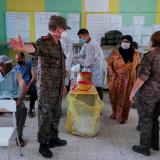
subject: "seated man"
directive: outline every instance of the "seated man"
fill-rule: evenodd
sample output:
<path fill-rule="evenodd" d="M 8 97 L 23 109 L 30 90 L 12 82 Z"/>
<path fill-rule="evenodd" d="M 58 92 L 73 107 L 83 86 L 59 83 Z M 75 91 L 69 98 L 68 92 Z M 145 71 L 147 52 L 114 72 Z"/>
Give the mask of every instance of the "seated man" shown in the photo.
<path fill-rule="evenodd" d="M 25 123 L 27 112 L 27 110 L 24 103 L 23 102 L 26 94 L 24 84 L 25 84 L 21 76 L 17 75 L 17 79 L 18 81 L 19 87 L 18 87 L 16 79 L 14 75 L 15 72 L 11 71 L 12 67 L 12 60 L 10 60 L 7 56 L 3 55 L 1 55 L 0 58 L 0 86 L 3 86 L 3 88 L 0 92 L 1 92 L 0 95 L 2 98 L 6 98 L 11 97 L 16 100 L 17 109 L 16 114 L 17 126 L 17 130 L 21 146 L 22 148 L 25 144 L 25 143 L 22 137 L 23 135 L 23 128 Z M 20 92 L 18 95 L 19 89 L 17 88 L 20 88 Z M 8 83 L 13 82 L 10 84 Z"/>
<path fill-rule="evenodd" d="M 28 61 L 28 63 L 25 59 L 25 56 L 23 52 L 21 52 L 16 54 L 16 60 L 18 64 L 17 63 L 15 70 L 16 68 L 16 73 L 22 76 L 22 80 L 23 79 L 25 83 L 25 88 L 28 95 L 29 93 L 30 97 L 30 105 L 28 114 L 30 118 L 33 118 L 34 116 L 33 110 L 34 108 L 35 102 L 37 98 L 37 93 L 35 83 L 36 79 L 35 68 L 33 65 L 33 61 Z"/>

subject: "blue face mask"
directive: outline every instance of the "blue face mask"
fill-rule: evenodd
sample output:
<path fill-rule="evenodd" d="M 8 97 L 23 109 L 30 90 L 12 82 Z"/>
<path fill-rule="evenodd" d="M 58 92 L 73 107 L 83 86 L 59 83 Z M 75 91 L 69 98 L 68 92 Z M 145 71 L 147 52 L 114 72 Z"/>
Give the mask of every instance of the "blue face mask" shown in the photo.
<path fill-rule="evenodd" d="M 87 41 L 81 38 L 79 40 L 80 45 L 81 44 L 87 43 L 85 42 Z"/>

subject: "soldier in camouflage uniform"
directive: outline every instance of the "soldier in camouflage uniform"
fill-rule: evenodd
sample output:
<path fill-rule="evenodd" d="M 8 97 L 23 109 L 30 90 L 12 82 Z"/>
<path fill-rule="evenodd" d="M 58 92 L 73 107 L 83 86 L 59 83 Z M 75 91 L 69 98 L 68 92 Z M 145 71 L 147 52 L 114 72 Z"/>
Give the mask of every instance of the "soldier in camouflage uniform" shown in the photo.
<path fill-rule="evenodd" d="M 140 87 L 140 96 L 138 99 L 137 109 L 138 111 L 140 123 L 141 132 L 140 135 L 140 146 L 133 146 L 133 150 L 136 152 L 149 156 L 150 154 L 150 147 L 154 150 L 159 150 L 159 125 L 158 118 L 160 114 L 160 84 L 160 30 L 152 35 L 151 42 L 152 40 L 152 47 L 153 47 L 151 51 L 144 55 L 144 57 L 142 60 L 139 71 L 138 78 L 131 92 L 130 99 L 133 103 L 135 94 L 138 90 Z"/>
<path fill-rule="evenodd" d="M 10 40 L 10 44 L 13 49 L 18 50 L 22 50 L 31 54 L 38 57 L 37 85 L 38 99 L 38 122 L 39 126 L 38 137 L 38 141 L 40 145 L 39 151 L 44 157 L 51 158 L 53 155 L 49 148 L 53 148 L 53 147 L 66 145 L 67 141 L 58 139 L 58 127 L 60 119 L 61 113 L 62 92 L 63 92 L 65 76 L 65 56 L 61 47 L 60 39 L 62 32 L 68 29 L 65 18 L 58 16 L 51 16 L 49 24 L 49 28 L 50 32 L 47 36 L 44 36 L 37 40 L 36 44 L 30 44 L 24 45 L 21 40 L 19 41 L 14 39 Z"/>

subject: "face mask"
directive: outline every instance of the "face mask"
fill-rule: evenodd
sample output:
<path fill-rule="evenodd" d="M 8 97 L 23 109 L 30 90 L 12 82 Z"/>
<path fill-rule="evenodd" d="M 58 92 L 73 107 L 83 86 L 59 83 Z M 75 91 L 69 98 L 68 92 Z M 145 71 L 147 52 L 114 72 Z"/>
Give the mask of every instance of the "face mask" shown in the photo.
<path fill-rule="evenodd" d="M 67 32 L 65 30 L 63 33 L 62 31 L 61 37 L 62 39 L 66 39 L 67 37 Z"/>
<path fill-rule="evenodd" d="M 17 61 L 18 64 L 21 65 L 23 64 L 23 61 Z"/>
<path fill-rule="evenodd" d="M 5 79 L 1 72 L 0 73 L 0 82 L 4 80 Z"/>
<path fill-rule="evenodd" d="M 59 39 L 62 39 L 62 35 L 64 31 L 65 32 L 64 30 L 63 32 L 60 28 L 58 32 L 60 33 L 55 33 L 51 31 L 48 32 L 53 36 L 57 36 L 61 38 Z"/>
<path fill-rule="evenodd" d="M 122 48 L 125 49 L 129 49 L 130 47 L 130 43 L 128 43 L 122 42 L 121 45 Z"/>
<path fill-rule="evenodd" d="M 79 40 L 80 45 L 81 44 L 87 43 L 85 42 L 87 41 L 81 38 Z"/>

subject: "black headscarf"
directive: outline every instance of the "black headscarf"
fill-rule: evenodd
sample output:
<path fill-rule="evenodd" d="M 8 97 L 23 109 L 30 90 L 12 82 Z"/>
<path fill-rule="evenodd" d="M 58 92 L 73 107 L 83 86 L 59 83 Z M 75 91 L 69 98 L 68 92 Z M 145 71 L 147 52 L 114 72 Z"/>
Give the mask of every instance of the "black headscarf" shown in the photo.
<path fill-rule="evenodd" d="M 133 44 L 133 40 L 132 36 L 128 35 L 124 35 L 126 36 L 123 36 L 122 40 L 127 39 L 130 43 L 131 44 L 129 49 L 124 49 L 121 47 L 118 49 L 120 54 L 121 54 L 122 57 L 125 63 L 129 62 L 128 61 L 132 63 L 133 62 L 134 52 L 135 51 L 134 48 Z"/>

